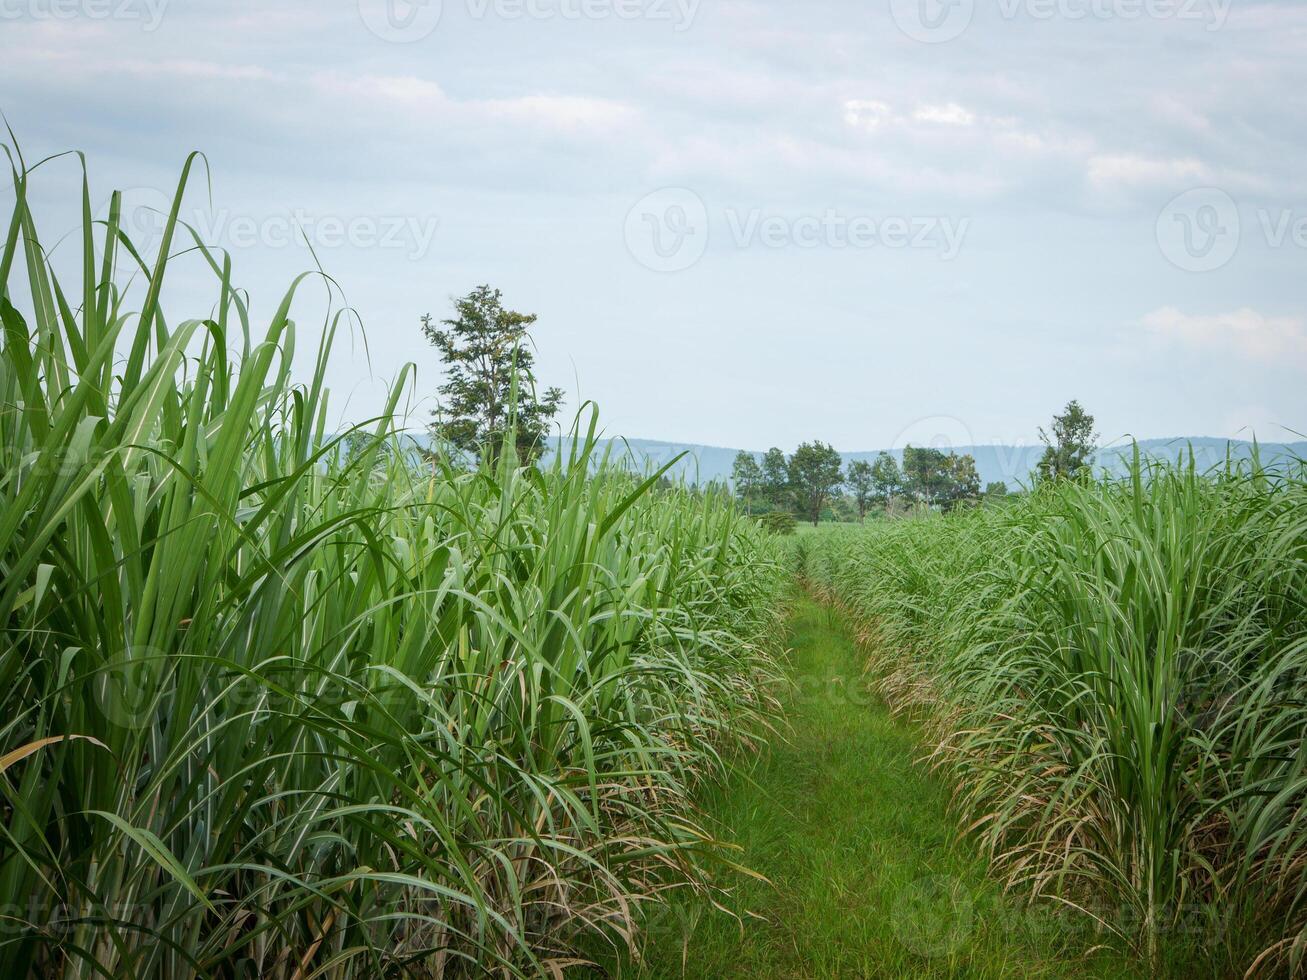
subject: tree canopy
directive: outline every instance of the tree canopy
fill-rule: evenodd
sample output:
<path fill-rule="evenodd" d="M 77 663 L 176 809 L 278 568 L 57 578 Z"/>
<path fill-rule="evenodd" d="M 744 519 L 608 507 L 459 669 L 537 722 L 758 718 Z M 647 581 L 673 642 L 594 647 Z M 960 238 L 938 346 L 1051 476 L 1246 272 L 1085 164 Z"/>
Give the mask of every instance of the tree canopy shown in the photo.
<path fill-rule="evenodd" d="M 561 390 L 552 386 L 538 398 L 528 331 L 538 318 L 533 314 L 523 314 L 503 307 L 501 291 L 482 284 L 465 296 L 454 300 L 455 316 L 440 322 L 446 329 L 438 329 L 429 313 L 421 318 L 422 333 L 439 352 L 446 368 L 447 380 L 439 388 L 439 406 L 433 413 L 432 434 L 439 440 L 470 453 L 487 451 L 497 459 L 511 425 L 513 432 L 513 446 L 520 465 L 535 461 L 544 449 L 544 437 L 564 398 Z"/>
<path fill-rule="evenodd" d="M 742 498 L 745 504 L 746 512 L 750 510 L 754 495 L 763 489 L 763 471 L 752 453 L 741 450 L 736 455 L 732 470 L 732 481 L 737 494 Z"/>
<path fill-rule="evenodd" d="M 1072 479 L 1090 473 L 1090 464 L 1097 447 L 1097 435 L 1094 431 L 1094 417 L 1086 412 L 1077 400 L 1072 400 L 1066 406 L 1062 414 L 1055 415 L 1052 421 L 1051 432 L 1047 432 L 1041 427 L 1039 431 L 1040 437 L 1046 447 L 1037 467 L 1039 478 L 1046 480 Z"/>
<path fill-rule="evenodd" d="M 857 508 L 859 520 L 865 520 L 867 509 L 876 496 L 876 482 L 872 464 L 865 460 L 854 460 L 848 464 L 845 483 L 849 488 L 850 493 Z"/>
<path fill-rule="evenodd" d="M 887 507 L 893 498 L 904 492 L 904 479 L 898 463 L 894 456 L 887 452 L 881 451 L 871 466 L 876 501 Z"/>
<path fill-rule="evenodd" d="M 980 493 L 980 480 L 973 457 L 969 454 L 958 454 L 927 447 L 913 447 L 909 445 L 904 449 L 903 467 L 906 489 L 928 506 L 937 505 L 947 512 L 961 504 L 978 500 Z"/>
<path fill-rule="evenodd" d="M 763 476 L 762 487 L 764 495 L 774 507 L 783 507 L 788 503 L 789 491 L 789 470 L 787 458 L 781 449 L 773 447 L 764 454 L 762 465 Z"/>
<path fill-rule="evenodd" d="M 842 483 L 842 457 L 832 446 L 816 441 L 800 445 L 790 459 L 788 465 L 789 482 L 796 497 L 796 501 L 815 526 L 820 521 L 822 505 L 835 494 Z"/>

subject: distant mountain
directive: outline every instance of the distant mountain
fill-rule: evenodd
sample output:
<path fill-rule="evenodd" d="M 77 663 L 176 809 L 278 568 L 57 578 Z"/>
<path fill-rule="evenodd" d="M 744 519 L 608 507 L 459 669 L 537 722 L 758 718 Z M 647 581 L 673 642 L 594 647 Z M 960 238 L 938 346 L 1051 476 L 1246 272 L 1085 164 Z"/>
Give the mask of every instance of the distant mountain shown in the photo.
<path fill-rule="evenodd" d="M 670 472 L 677 477 L 700 484 L 715 480 L 729 480 L 737 449 L 645 439 L 611 439 L 607 448 L 614 457 L 626 457 L 638 467 L 660 467 L 682 453 L 687 454 Z M 1002 480 L 1013 490 L 1027 483 L 1043 451 L 1043 445 L 1020 446 L 995 444 L 953 447 L 953 451 L 972 454 L 983 484 Z M 1223 462 L 1228 454 L 1237 459 L 1251 459 L 1253 448 L 1252 442 L 1208 437 L 1179 437 L 1175 438 L 1139 440 L 1140 452 L 1146 456 L 1176 460 L 1187 457 L 1191 446 L 1198 468 L 1205 469 Z M 1289 443 L 1260 443 L 1257 450 L 1264 465 L 1273 466 L 1278 461 L 1293 458 L 1307 459 L 1307 440 Z M 1115 473 L 1126 473 L 1133 449 L 1129 443 L 1101 449 L 1095 463 Z M 880 449 L 842 453 L 844 460 L 875 459 Z M 893 455 L 901 462 L 902 451 L 892 451 Z M 754 451 L 755 456 L 761 459 L 762 452 Z"/>

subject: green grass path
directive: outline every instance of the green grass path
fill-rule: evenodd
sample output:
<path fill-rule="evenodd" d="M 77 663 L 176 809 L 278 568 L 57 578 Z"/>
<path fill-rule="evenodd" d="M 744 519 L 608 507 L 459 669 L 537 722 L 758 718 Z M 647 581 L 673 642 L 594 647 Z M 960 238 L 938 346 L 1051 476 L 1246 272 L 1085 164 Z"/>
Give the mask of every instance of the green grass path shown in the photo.
<path fill-rule="evenodd" d="M 955 821 L 947 814 L 948 790 L 913 761 L 922 753 L 908 725 L 892 717 L 861 677 L 863 662 L 837 613 L 802 597 L 793 608 L 790 643 L 795 691 L 786 708 L 791 732 L 703 799 L 703 805 L 719 836 L 742 846 L 741 863 L 767 877 L 768 883 L 737 876 L 727 905 L 744 919 L 743 927 L 699 897 L 681 896 L 653 926 L 654 940 L 643 964 L 604 964 L 611 976 L 648 978 L 722 978 L 1130 976 L 1129 965 L 1104 953 L 1087 962 L 1075 953 L 1092 945 L 1092 936 L 1068 933 L 1068 924 L 1005 904 L 973 850 L 955 843 Z"/>

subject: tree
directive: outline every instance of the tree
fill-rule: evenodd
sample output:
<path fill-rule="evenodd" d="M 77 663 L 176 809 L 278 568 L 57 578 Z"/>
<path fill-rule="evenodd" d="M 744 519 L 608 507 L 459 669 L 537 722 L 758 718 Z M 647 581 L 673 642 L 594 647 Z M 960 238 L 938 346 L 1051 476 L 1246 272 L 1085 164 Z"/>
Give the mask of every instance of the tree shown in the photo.
<path fill-rule="evenodd" d="M 909 445 L 904 449 L 903 466 L 906 488 L 918 498 L 929 506 L 935 502 L 946 490 L 951 478 L 951 467 L 949 455 L 940 450 L 928 447 L 915 448 Z"/>
<path fill-rule="evenodd" d="M 882 451 L 871 466 L 874 489 L 874 497 L 876 501 L 887 507 L 895 496 L 903 492 L 904 488 L 903 475 L 896 460 L 890 453 Z"/>
<path fill-rule="evenodd" d="M 819 441 L 802 444 L 791 457 L 788 464 L 789 485 L 793 488 L 798 502 L 815 526 L 819 523 L 822 506 L 838 489 L 842 482 L 842 458 L 834 448 Z"/>
<path fill-rule="evenodd" d="M 1009 493 L 1006 483 L 1002 481 L 994 481 L 986 484 L 984 491 L 984 497 L 992 499 L 1003 499 L 1007 497 Z"/>
<path fill-rule="evenodd" d="M 935 448 L 915 448 L 909 445 L 905 448 L 903 470 L 907 489 L 915 496 L 930 506 L 938 504 L 942 510 L 949 511 L 961 504 L 976 501 L 980 498 L 980 480 L 974 458 L 969 454 L 946 453 Z"/>
<path fill-rule="evenodd" d="M 865 460 L 855 460 L 848 464 L 845 482 L 852 492 L 852 496 L 857 508 L 859 520 L 863 522 L 869 505 L 876 497 L 876 483 L 872 464 Z"/>
<path fill-rule="evenodd" d="M 368 451 L 374 451 L 374 463 L 385 461 L 390 456 L 390 444 L 386 438 L 378 438 L 372 429 L 357 428 L 347 433 L 342 442 L 342 459 L 349 464 L 357 463 Z"/>
<path fill-rule="evenodd" d="M 744 502 L 746 513 L 750 511 L 753 494 L 762 488 L 763 482 L 763 472 L 752 453 L 740 450 L 735 458 L 732 471 L 732 478 L 736 492 Z"/>
<path fill-rule="evenodd" d="M 781 449 L 773 447 L 764 454 L 762 465 L 762 492 L 774 508 L 785 507 L 789 491 L 789 476 L 788 465 L 785 455 Z"/>
<path fill-rule="evenodd" d="M 949 453 L 946 458 L 948 479 L 943 488 L 941 503 L 943 510 L 949 511 L 963 504 L 973 504 L 979 500 L 981 489 L 979 476 L 973 455 Z"/>
<path fill-rule="evenodd" d="M 563 391 L 552 387 L 537 399 L 528 331 L 538 317 L 503 308 L 500 291 L 483 284 L 455 302 L 455 318 L 440 321 L 447 329 L 437 329 L 429 313 L 421 318 L 422 333 L 439 352 L 446 366 L 447 380 L 439 389 L 440 401 L 431 430 L 437 438 L 471 454 L 485 449 L 497 460 L 510 425 L 514 428 L 514 447 L 521 466 L 537 459 L 544 448 L 543 436 L 562 403 Z"/>
<path fill-rule="evenodd" d="M 1038 464 L 1038 476 L 1046 480 L 1072 479 L 1088 473 L 1091 460 L 1096 449 L 1097 435 L 1094 431 L 1094 417 L 1085 412 L 1076 399 L 1066 405 L 1063 413 L 1053 417 L 1051 434 L 1040 428 L 1039 435 L 1046 448 Z"/>

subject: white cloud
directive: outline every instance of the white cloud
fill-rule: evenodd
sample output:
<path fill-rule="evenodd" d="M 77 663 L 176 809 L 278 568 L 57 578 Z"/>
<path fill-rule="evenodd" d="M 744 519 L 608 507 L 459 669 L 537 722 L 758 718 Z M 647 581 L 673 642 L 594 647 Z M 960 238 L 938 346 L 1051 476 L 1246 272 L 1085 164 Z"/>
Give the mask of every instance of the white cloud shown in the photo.
<path fill-rule="evenodd" d="M 709 429 L 746 446 L 848 431 L 850 446 L 889 443 L 874 416 L 777 403 L 736 419 L 709 406 L 701 391 L 742 399 L 765 386 L 784 388 L 793 362 L 775 354 L 790 324 L 812 320 L 815 286 L 831 338 L 827 386 L 856 391 L 868 363 L 948 362 L 942 385 L 914 385 L 910 372 L 887 373 L 885 398 L 918 415 L 979 413 L 978 431 L 1028 433 L 1059 396 L 1011 367 L 1015 345 L 1037 366 L 1062 363 L 1071 344 L 1105 432 L 1208 433 L 1226 418 L 1305 424 L 1297 365 L 1305 365 L 1302 295 L 1289 250 L 1244 249 L 1223 271 L 1164 298 L 1188 311 L 1158 310 L 1157 276 L 1176 276 L 1158 252 L 1153 230 L 1161 202 L 1192 186 L 1221 186 L 1247 207 L 1276 214 L 1307 201 L 1307 121 L 1304 0 L 1236 4 L 1226 28 L 1145 18 L 1094 29 L 1058 18 L 1027 31 L 977 17 L 964 42 L 928 50 L 897 33 L 885 3 L 851 18 L 846 5 L 737 0 L 703 6 L 690 31 L 650 18 L 542 22 L 476 15 L 450 0 L 438 28 L 420 44 L 388 44 L 367 31 L 354 0 L 172 2 L 155 33 L 132 21 L 12 19 L 0 24 L 0 93 L 29 158 L 73 147 L 89 151 L 97 203 L 110 187 L 171 186 L 173 167 L 191 147 L 211 151 L 219 206 L 264 210 L 305 205 L 316 213 L 439 216 L 436 248 L 421 265 L 397 264 L 394 250 L 340 251 L 324 258 L 368 323 L 405 323 L 464 286 L 489 279 L 561 333 L 542 337 L 542 377 L 571 376 L 570 355 L 620 432 L 705 438 Z M 967 249 L 950 265 L 921 250 L 815 253 L 727 250 L 719 236 L 697 269 L 674 277 L 647 276 L 619 243 L 627 208 L 654 187 L 692 187 L 715 214 L 727 207 L 973 218 Z M 714 346 L 668 401 L 629 372 L 630 336 L 659 337 L 645 375 L 715 339 L 750 363 L 723 374 Z M 301 270 L 290 249 L 239 255 L 237 278 L 257 296 L 281 296 L 283 275 Z M 71 159 L 43 168 L 36 191 L 77 223 L 79 176 Z M 412 328 L 372 334 L 381 374 L 423 353 Z M 1014 397 L 993 409 L 976 377 L 1006 385 Z M 1102 323 L 1128 329 L 1130 347 L 1103 338 Z M 1186 362 L 1184 386 L 1165 383 L 1176 359 Z M 336 382 L 348 392 L 358 373 L 347 363 Z M 613 332 L 611 310 L 622 310 L 624 332 Z M 1234 300 L 1194 300 L 1215 290 Z"/>
<path fill-rule="evenodd" d="M 893 110 L 888 104 L 877 100 L 847 100 L 844 104 L 844 119 L 847 125 L 853 128 L 872 130 L 879 128 L 883 123 L 894 118 Z"/>
<path fill-rule="evenodd" d="M 348 76 L 335 73 L 320 73 L 314 77 L 314 85 L 327 95 L 352 97 L 371 103 L 373 111 L 416 110 L 470 123 L 488 119 L 568 132 L 613 130 L 633 120 L 638 113 L 630 106 L 605 98 L 539 94 L 506 99 L 458 100 L 451 98 L 437 82 L 415 76 L 370 75 Z"/>
<path fill-rule="evenodd" d="M 162 75 L 177 78 L 192 78 L 208 80 L 260 81 L 283 81 L 285 76 L 257 65 L 247 64 L 223 64 L 215 62 L 191 59 L 165 59 L 156 61 L 137 60 L 117 63 L 116 70 L 145 75 Z"/>
<path fill-rule="evenodd" d="M 325 94 L 333 96 L 347 96 L 370 100 L 380 100 L 382 109 L 400 106 L 408 108 L 443 106 L 451 102 L 439 84 L 415 76 L 363 75 L 350 76 L 334 72 L 316 74 L 313 78 L 313 85 Z"/>
<path fill-rule="evenodd" d="M 1189 315 L 1173 307 L 1163 307 L 1144 316 L 1139 323 L 1153 336 L 1194 349 L 1234 353 L 1256 361 L 1270 362 L 1280 360 L 1307 360 L 1307 321 L 1297 316 L 1270 316 L 1247 307 L 1232 312 L 1207 315 Z"/>
<path fill-rule="evenodd" d="M 635 119 L 636 112 L 625 104 L 601 98 L 543 95 L 532 95 L 519 98 L 503 100 L 492 100 L 482 103 L 486 111 L 516 121 L 540 124 L 548 128 L 568 130 L 612 130 Z"/>
<path fill-rule="evenodd" d="M 942 105 L 922 105 L 915 110 L 913 118 L 919 122 L 958 126 L 971 126 L 974 122 L 976 117 L 972 112 L 955 103 L 950 102 Z"/>
<path fill-rule="evenodd" d="M 1088 177 L 1091 183 L 1100 188 L 1163 184 L 1210 179 L 1209 167 L 1194 158 L 1166 159 L 1155 159 L 1129 154 L 1095 155 L 1088 160 Z"/>
<path fill-rule="evenodd" d="M 938 104 L 921 104 L 908 116 L 902 115 L 888 103 L 878 100 L 851 99 L 844 102 L 844 122 L 851 127 L 874 131 L 888 122 L 902 127 L 914 123 L 932 125 L 961 126 L 971 126 L 976 120 L 976 114 L 953 102 Z"/>
<path fill-rule="evenodd" d="M 1206 134 L 1210 129 L 1210 120 L 1205 114 L 1171 93 L 1157 94 L 1151 101 L 1154 111 L 1163 121 L 1200 134 Z"/>

